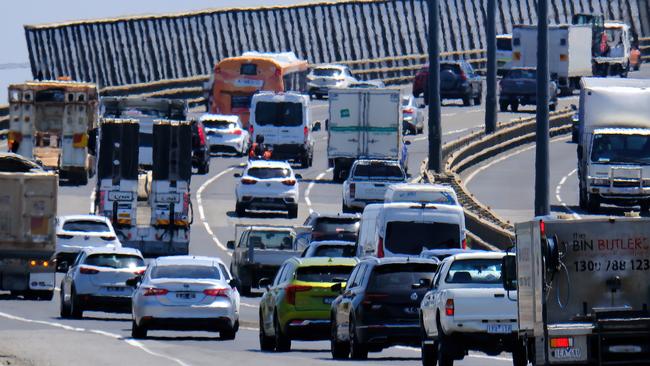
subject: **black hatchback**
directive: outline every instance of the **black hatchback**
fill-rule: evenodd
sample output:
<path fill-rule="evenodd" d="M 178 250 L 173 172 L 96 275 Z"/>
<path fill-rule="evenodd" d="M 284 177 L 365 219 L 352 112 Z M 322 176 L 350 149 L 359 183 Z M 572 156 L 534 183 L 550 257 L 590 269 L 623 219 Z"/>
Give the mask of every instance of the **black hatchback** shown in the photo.
<path fill-rule="evenodd" d="M 210 152 L 206 137 L 207 137 L 203 123 L 195 120 L 191 122 L 192 130 L 192 167 L 197 169 L 198 174 L 205 174 L 209 173 L 210 159 Z"/>
<path fill-rule="evenodd" d="M 421 258 L 391 257 L 389 258 L 369 258 L 359 263 L 352 272 L 345 288 L 341 289 L 342 294 L 333 301 L 331 319 L 331 351 L 334 359 L 366 359 L 369 352 L 379 352 L 386 348 L 396 345 L 415 346 L 419 345 L 421 340 L 419 313 L 420 304 L 431 283 L 438 266 L 437 261 Z M 334 290 L 340 289 L 341 283 L 333 286 Z"/>

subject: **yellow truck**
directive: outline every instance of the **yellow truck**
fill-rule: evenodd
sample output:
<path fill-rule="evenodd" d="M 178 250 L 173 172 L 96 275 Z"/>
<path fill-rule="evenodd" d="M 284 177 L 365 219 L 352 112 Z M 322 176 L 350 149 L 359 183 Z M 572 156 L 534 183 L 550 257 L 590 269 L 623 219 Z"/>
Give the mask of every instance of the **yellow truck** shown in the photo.
<path fill-rule="evenodd" d="M 85 185 L 94 172 L 95 131 L 98 123 L 98 91 L 95 84 L 66 81 L 31 81 L 21 84 L 13 84 L 9 86 L 10 121 L 9 125 L 8 146 L 9 151 L 40 162 L 46 169 L 58 171 L 61 180 L 73 185 Z"/>

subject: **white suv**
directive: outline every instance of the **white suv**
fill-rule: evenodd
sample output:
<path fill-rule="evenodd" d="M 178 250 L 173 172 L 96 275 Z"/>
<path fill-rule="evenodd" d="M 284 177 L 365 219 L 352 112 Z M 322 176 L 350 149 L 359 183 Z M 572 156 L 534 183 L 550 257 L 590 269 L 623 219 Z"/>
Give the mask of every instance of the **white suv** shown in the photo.
<path fill-rule="evenodd" d="M 350 70 L 347 66 L 341 65 L 330 64 L 314 67 L 307 76 L 308 82 L 307 84 L 310 96 L 321 99 L 328 94 L 330 88 L 348 88 L 352 83 L 356 83 L 357 79 L 352 74 Z"/>
<path fill-rule="evenodd" d="M 247 209 L 260 210 L 287 210 L 289 218 L 296 218 L 298 213 L 299 187 L 298 180 L 302 177 L 299 175 L 295 175 L 290 165 L 285 162 L 258 160 L 250 161 L 242 174 L 236 173 L 234 177 L 241 178 L 236 187 L 236 212 L 239 217 L 244 216 Z"/>
<path fill-rule="evenodd" d="M 320 130 L 320 122 L 312 123 L 309 97 L 295 92 L 282 93 L 266 92 L 259 92 L 253 96 L 251 103 L 250 124 L 252 142 L 256 141 L 257 135 L 262 135 L 264 139 L 264 144 L 272 148 L 272 156 L 274 160 L 285 160 L 300 163 L 302 168 L 306 168 L 312 166 L 314 141 L 311 132 Z"/>
<path fill-rule="evenodd" d="M 80 252 L 85 248 L 102 247 L 122 248 L 122 246 L 112 225 L 109 219 L 103 216 L 93 215 L 72 215 L 66 216 L 58 217 L 56 221 L 56 234 L 57 238 L 55 255 L 58 266 L 66 262 L 69 267 Z"/>

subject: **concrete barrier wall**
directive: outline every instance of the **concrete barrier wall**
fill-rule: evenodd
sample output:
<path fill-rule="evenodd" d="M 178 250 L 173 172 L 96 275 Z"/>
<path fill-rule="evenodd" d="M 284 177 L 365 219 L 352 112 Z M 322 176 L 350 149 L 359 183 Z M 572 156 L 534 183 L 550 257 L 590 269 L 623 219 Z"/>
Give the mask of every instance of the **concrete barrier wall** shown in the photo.
<path fill-rule="evenodd" d="M 60 76 L 69 76 L 76 80 L 97 82 L 101 87 L 181 78 L 209 74 L 215 62 L 225 57 L 238 55 L 247 50 L 270 51 L 292 51 L 314 63 L 369 59 L 426 53 L 427 0 L 366 0 L 284 7 L 245 9 L 212 10 L 181 14 L 108 19 L 24 27 L 32 71 L 36 78 L 53 79 Z M 447 51 L 460 51 L 484 48 L 485 0 L 448 0 L 440 2 L 442 33 L 442 50 Z M 569 21 L 574 12 L 600 12 L 613 19 L 624 19 L 640 34 L 650 34 L 649 24 L 640 20 L 648 18 L 648 0 L 551 0 L 551 18 L 557 23 Z M 535 0 L 500 0 L 497 27 L 499 33 L 509 32 L 513 23 L 536 23 Z"/>

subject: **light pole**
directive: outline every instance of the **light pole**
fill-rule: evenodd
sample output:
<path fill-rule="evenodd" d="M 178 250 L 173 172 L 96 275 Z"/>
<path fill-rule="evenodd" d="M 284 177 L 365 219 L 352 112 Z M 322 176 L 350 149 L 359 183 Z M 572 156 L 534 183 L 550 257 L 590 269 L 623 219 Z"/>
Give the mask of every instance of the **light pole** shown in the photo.
<path fill-rule="evenodd" d="M 497 120 L 497 82 L 496 37 L 496 0 L 487 0 L 487 23 L 486 28 L 487 50 L 487 70 L 486 91 L 485 132 L 487 134 L 495 133 Z"/>
<path fill-rule="evenodd" d="M 439 23 L 439 0 L 428 0 L 428 16 L 429 20 L 428 29 L 428 48 L 429 70 L 428 81 L 427 85 L 428 89 L 428 102 L 428 135 L 429 147 L 428 168 L 438 174 L 442 173 L 442 146 L 440 88 L 440 61 L 439 34 L 440 30 Z"/>

